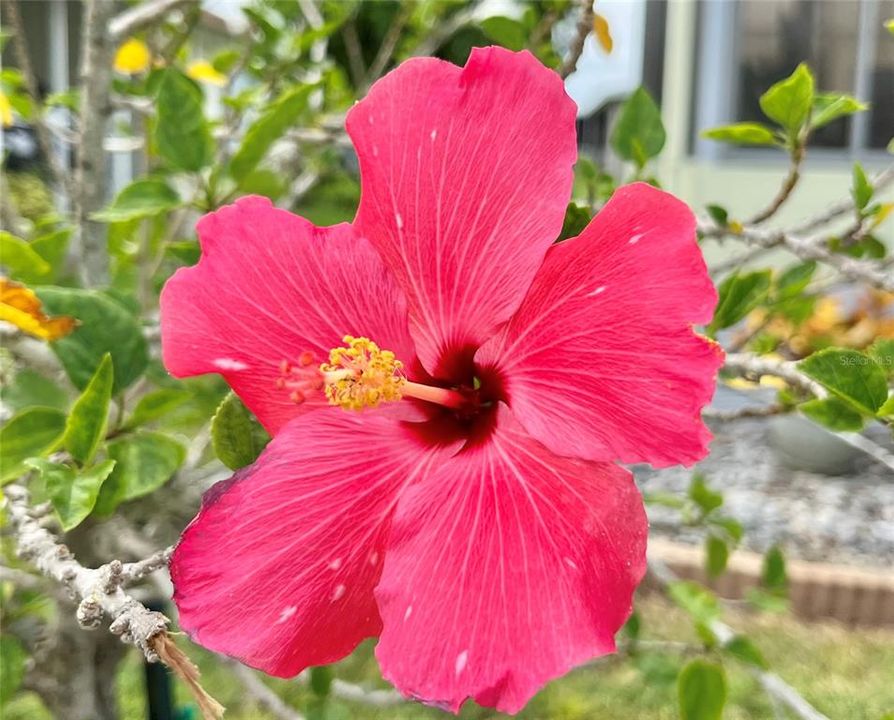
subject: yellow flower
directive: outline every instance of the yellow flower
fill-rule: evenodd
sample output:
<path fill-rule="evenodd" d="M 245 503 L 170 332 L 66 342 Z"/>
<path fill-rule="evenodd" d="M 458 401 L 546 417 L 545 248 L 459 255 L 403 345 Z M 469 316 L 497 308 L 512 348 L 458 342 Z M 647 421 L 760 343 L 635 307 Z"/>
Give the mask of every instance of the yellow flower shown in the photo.
<path fill-rule="evenodd" d="M 13 119 L 12 108 L 8 98 L 4 92 L 0 90 L 0 121 L 3 127 L 10 127 L 13 123 Z"/>
<path fill-rule="evenodd" d="M 198 60 L 193 62 L 188 66 L 186 74 L 191 78 L 197 81 L 207 83 L 218 86 L 224 86 L 227 81 L 227 77 L 215 69 L 211 63 L 205 60 Z"/>
<path fill-rule="evenodd" d="M 74 318 L 67 316 L 50 317 L 43 313 L 41 301 L 32 290 L 21 284 L 0 277 L 0 320 L 8 322 L 28 334 L 44 340 L 56 340 L 72 332 L 77 322 Z"/>
<path fill-rule="evenodd" d="M 148 46 L 141 40 L 134 38 L 130 38 L 118 48 L 114 60 L 114 69 L 121 74 L 135 74 L 143 72 L 149 68 L 151 61 L 151 55 Z"/>

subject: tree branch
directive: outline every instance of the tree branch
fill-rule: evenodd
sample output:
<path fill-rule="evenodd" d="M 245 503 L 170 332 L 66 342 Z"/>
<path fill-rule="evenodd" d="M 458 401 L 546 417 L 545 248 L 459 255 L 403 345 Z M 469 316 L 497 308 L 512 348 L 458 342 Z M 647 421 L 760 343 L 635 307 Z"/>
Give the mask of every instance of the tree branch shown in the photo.
<path fill-rule="evenodd" d="M 746 353 L 730 353 L 726 355 L 724 368 L 742 375 L 751 375 L 756 376 L 769 375 L 781 378 L 794 387 L 805 391 L 819 398 L 824 398 L 828 395 L 824 387 L 798 370 L 795 362 L 782 361 Z"/>
<path fill-rule="evenodd" d="M 51 134 L 42 114 L 43 109 L 37 79 L 31 64 L 26 34 L 20 12 L 19 0 L 4 0 L 8 13 L 8 19 L 13 31 L 16 57 L 28 93 L 31 97 L 35 105 L 35 112 L 31 122 L 35 130 L 42 154 L 45 158 L 54 183 L 64 192 L 69 193 L 70 187 L 68 176 L 53 149 Z"/>
<path fill-rule="evenodd" d="M 151 0 L 135 6 L 121 13 L 112 19 L 108 25 L 108 32 L 111 40 L 117 43 L 155 23 L 169 12 L 184 5 L 190 4 L 199 5 L 198 0 Z"/>
<path fill-rule="evenodd" d="M 392 57 L 403 30 L 413 10 L 412 4 L 405 4 L 398 12 L 396 17 L 391 24 L 367 73 L 362 85 L 360 94 L 366 90 L 381 76 Z"/>
<path fill-rule="evenodd" d="M 747 221 L 746 224 L 751 225 L 757 225 L 771 218 L 782 206 L 787 201 L 797 184 L 800 178 L 800 170 L 805 154 L 804 146 L 800 145 L 791 152 L 791 163 L 789 171 L 780 189 L 770 205 Z"/>
<path fill-rule="evenodd" d="M 564 61 L 559 74 L 564 79 L 568 77 L 575 69 L 584 49 L 586 40 L 593 29 L 595 14 L 593 6 L 593 0 L 582 0 L 581 5 L 581 9 L 582 13 L 577 25 L 576 34 L 573 40 L 570 48 L 568 57 Z"/>
<path fill-rule="evenodd" d="M 252 669 L 234 660 L 227 660 L 226 662 L 248 693 L 263 707 L 279 720 L 306 720 L 303 715 L 288 705 L 269 687 L 262 681 Z"/>
<path fill-rule="evenodd" d="M 827 716 L 817 710 L 792 687 L 776 674 L 751 665 L 746 665 L 749 672 L 759 683 L 767 694 L 782 703 L 801 720 L 830 720 Z M 665 589 L 679 579 L 663 560 L 653 556 L 648 561 L 649 571 L 653 578 Z M 736 631 L 721 620 L 716 619 L 708 622 L 708 627 L 721 645 L 726 645 L 737 636 Z"/>
<path fill-rule="evenodd" d="M 111 112 L 110 94 L 112 67 L 115 44 L 107 30 L 116 4 L 106 0 L 86 0 L 85 18 L 83 26 L 80 77 L 82 91 L 73 198 L 75 232 L 73 248 L 79 261 L 78 268 L 83 284 L 88 287 L 105 284 L 108 271 L 108 257 L 105 225 L 91 221 L 89 215 L 104 205 L 106 193 L 106 156 L 103 146 L 107 120 Z"/>
<path fill-rule="evenodd" d="M 855 202 L 849 197 L 834 204 L 792 229 L 793 233 L 799 235 L 812 232 L 836 219 L 853 211 Z M 872 178 L 871 183 L 876 193 L 894 184 L 894 164 Z"/>

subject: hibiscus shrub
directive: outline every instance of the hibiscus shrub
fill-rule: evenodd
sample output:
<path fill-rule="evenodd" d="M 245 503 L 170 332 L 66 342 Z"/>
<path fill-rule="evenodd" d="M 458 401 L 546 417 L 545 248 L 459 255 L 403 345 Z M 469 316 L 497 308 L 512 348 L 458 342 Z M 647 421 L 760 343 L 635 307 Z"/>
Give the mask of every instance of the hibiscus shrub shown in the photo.
<path fill-rule="evenodd" d="M 481 17 L 473 6 L 443 3 L 260 2 L 244 8 L 245 33 L 210 39 L 197 5 L 142 18 L 125 38 L 88 16 L 110 48 L 81 88 L 38 102 L 28 94 L 33 78 L 4 69 L 3 99 L 44 138 L 46 106 L 71 107 L 83 138 L 106 117 L 88 102 L 108 103 L 139 157 L 135 179 L 110 198 L 102 153 L 75 143 L 75 171 L 5 167 L 0 320 L 4 320 L 2 474 L 10 500 L 53 511 L 48 525 L 87 566 L 138 558 L 169 545 L 173 603 L 162 605 L 196 644 L 278 677 L 293 677 L 312 667 L 309 714 L 328 718 L 332 688 L 347 687 L 360 702 L 372 696 L 321 671 L 372 637 L 381 673 L 404 697 L 455 712 L 468 700 L 514 714 L 548 681 L 618 648 L 629 658 L 648 652 L 632 595 L 647 571 L 645 503 L 626 464 L 694 466 L 710 452 L 711 425 L 746 417 L 798 412 L 832 432 L 854 432 L 894 418 L 894 335 L 890 313 L 894 279 L 878 229 L 894 205 L 884 196 L 892 171 L 871 179 L 856 163 L 850 197 L 796 228 L 764 226 L 790 198 L 815 129 L 865 109 L 858 98 L 818 91 L 806 64 L 765 92 L 760 101 L 767 120 L 705 130 L 708 139 L 779 149 L 791 167 L 767 207 L 740 219 L 720 205 L 692 209 L 662 188 L 654 166 L 666 140 L 659 107 L 642 87 L 623 103 L 607 143 L 625 169 L 614 176 L 577 151 L 576 110 L 559 77 L 573 69 L 579 42 L 552 42 L 594 28 L 604 48 L 612 43 L 606 21 L 578 3 L 550 0 L 527 4 L 519 17 Z M 109 609 L 53 564 L 66 558 L 11 505 L 4 551 L 1 703 L 32 689 L 58 718 L 115 718 L 112 675 L 120 658 L 102 632 L 69 644 Z M 690 615 L 703 645 L 675 660 L 680 718 L 719 718 L 727 701 L 726 667 L 732 663 L 756 675 L 776 702 L 803 709 L 805 701 L 772 674 L 755 643 L 723 623 L 723 605 L 707 586 L 679 580 L 658 560 L 650 567 L 657 586 Z M 686 496 L 646 494 L 645 501 L 671 507 L 704 535 L 706 574 L 717 577 L 742 539 L 743 527 L 723 509 L 723 495 L 696 471 Z M 187 676 L 206 718 L 219 712 L 169 645 L 162 625 L 146 631 L 131 625 L 122 636 Z M 749 597 L 756 609 L 786 606 L 785 561 L 778 547 L 767 553 L 762 586 Z M 777 389 L 732 412 L 709 407 L 718 378 L 756 386 L 769 376 Z M 115 598 L 131 582 L 165 595 L 132 568 L 111 563 L 99 591 Z M 860 310 L 827 319 L 841 292 L 859 298 Z M 38 572 L 67 584 L 80 602 L 77 612 Z M 702 250 L 719 242 L 729 250 L 709 272 Z M 854 442 L 891 468 L 890 455 L 862 436 Z M 43 179 L 64 201 L 50 211 Z M 770 249 L 783 249 L 788 260 L 761 264 Z M 237 674 L 256 695 L 259 679 Z"/>

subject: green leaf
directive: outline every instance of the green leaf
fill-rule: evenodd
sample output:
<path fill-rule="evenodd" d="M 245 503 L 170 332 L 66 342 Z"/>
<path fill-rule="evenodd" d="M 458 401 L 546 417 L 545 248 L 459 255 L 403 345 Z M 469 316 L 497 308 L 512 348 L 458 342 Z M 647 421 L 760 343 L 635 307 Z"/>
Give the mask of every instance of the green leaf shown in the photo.
<path fill-rule="evenodd" d="M 169 413 L 188 399 L 190 394 L 184 390 L 176 388 L 161 388 L 161 389 L 148 393 L 140 399 L 124 426 L 129 429 L 158 419 Z"/>
<path fill-rule="evenodd" d="M 877 412 L 878 417 L 885 418 L 890 418 L 894 417 L 894 394 L 892 394 Z"/>
<path fill-rule="evenodd" d="M 518 51 L 522 50 L 527 46 L 528 34 L 524 26 L 517 21 L 507 17 L 493 16 L 480 21 L 480 28 L 488 37 L 496 43 L 511 50 Z"/>
<path fill-rule="evenodd" d="M 727 227 L 729 220 L 729 215 L 727 210 L 722 206 L 715 204 L 710 204 L 706 206 L 707 212 L 717 225 L 721 227 Z"/>
<path fill-rule="evenodd" d="M 798 409 L 806 416 L 815 422 L 835 432 L 843 432 L 847 431 L 856 432 L 863 429 L 865 422 L 863 416 L 857 412 L 848 404 L 836 397 L 816 398 L 801 404 Z"/>
<path fill-rule="evenodd" d="M 100 443 L 105 436 L 114 375 L 111 356 L 106 354 L 86 388 L 73 405 L 68 417 L 62 441 L 63 446 L 79 463 L 86 464 L 91 461 Z"/>
<path fill-rule="evenodd" d="M 734 545 L 738 544 L 742 539 L 744 532 L 742 525 L 739 521 L 733 518 L 729 517 L 712 515 L 707 521 L 711 525 L 722 529 L 726 534 Z"/>
<path fill-rule="evenodd" d="M 147 347 L 138 320 L 120 304 L 104 294 L 96 291 L 56 287 L 37 288 L 37 292 L 50 314 L 73 316 L 79 320 L 79 325 L 73 333 L 52 343 L 51 347 L 59 359 L 72 383 L 81 390 L 86 387 L 106 353 L 110 354 L 115 368 L 113 390 L 113 395 L 132 384 L 144 371 L 148 363 Z"/>
<path fill-rule="evenodd" d="M 720 608 L 716 596 L 705 588 L 691 581 L 675 581 L 668 586 L 668 593 L 675 603 L 701 623 L 708 624 L 720 615 Z"/>
<path fill-rule="evenodd" d="M 203 114 L 203 100 L 201 91 L 196 84 L 176 69 L 170 68 L 164 71 L 159 87 L 157 99 L 157 122 L 155 132 L 155 142 L 159 153 L 173 168 L 196 173 L 209 163 L 213 152 L 213 143 L 209 128 Z"/>
<path fill-rule="evenodd" d="M 868 109 L 868 105 L 857 100 L 850 95 L 833 93 L 817 93 L 814 99 L 813 110 L 810 125 L 812 129 L 817 129 L 841 117 L 851 115 Z"/>
<path fill-rule="evenodd" d="M 34 283 L 46 278 L 52 270 L 51 265 L 42 257 L 35 250 L 28 242 L 5 231 L 0 231 L 0 264 L 6 267 L 14 279 L 27 283 Z"/>
<path fill-rule="evenodd" d="M 723 498 L 722 494 L 714 491 L 707 486 L 704 476 L 700 473 L 693 473 L 688 492 L 689 497 L 700 509 L 703 515 L 706 515 L 718 508 L 723 504 Z"/>
<path fill-rule="evenodd" d="M 559 241 L 574 237 L 580 234 L 591 220 L 591 215 L 588 209 L 573 202 L 567 206 L 564 220 L 562 230 L 558 239 Z"/>
<path fill-rule="evenodd" d="M 869 181 L 860 163 L 855 161 L 853 168 L 853 186 L 851 192 L 858 210 L 864 210 L 872 198 L 874 191 L 872 184 Z"/>
<path fill-rule="evenodd" d="M 730 125 L 713 128 L 703 131 L 702 136 L 709 139 L 741 145 L 759 145 L 764 146 L 781 144 L 772 129 L 762 124 L 750 122 L 743 122 Z"/>
<path fill-rule="evenodd" d="M 814 77 L 806 63 L 801 63 L 789 77 L 775 84 L 760 97 L 760 105 L 766 116 L 780 124 L 793 139 L 803 126 L 810 115 L 814 100 Z"/>
<path fill-rule="evenodd" d="M 55 449 L 64 432 L 66 419 L 65 413 L 51 408 L 37 407 L 25 410 L 11 418 L 0 430 L 0 482 L 6 482 L 25 472 L 26 468 L 23 462 L 28 458 L 40 455 Z"/>
<path fill-rule="evenodd" d="M 24 677 L 27 652 L 18 639 L 9 634 L 2 634 L 0 638 L 0 705 L 5 705 L 19 688 Z"/>
<path fill-rule="evenodd" d="M 786 563 L 782 551 L 778 546 L 774 545 L 766 552 L 763 559 L 761 579 L 762 585 L 769 590 L 779 592 L 784 592 L 788 585 L 786 570 Z"/>
<path fill-rule="evenodd" d="M 727 695 L 727 688 L 725 674 L 722 666 L 702 659 L 696 659 L 689 662 L 680 673 L 677 686 L 681 720 L 721 720 Z"/>
<path fill-rule="evenodd" d="M 725 570 L 727 566 L 729 555 L 729 549 L 725 541 L 721 538 L 715 535 L 707 535 L 705 547 L 705 554 L 706 570 L 709 576 L 713 578 L 722 574 Z"/>
<path fill-rule="evenodd" d="M 872 357 L 855 350 L 836 348 L 828 348 L 815 353 L 799 363 L 799 370 L 823 385 L 829 392 L 848 403 L 856 410 L 867 415 L 874 415 L 889 397 L 885 373 Z"/>
<path fill-rule="evenodd" d="M 27 408 L 41 406 L 65 411 L 70 400 L 64 390 L 51 380 L 27 367 L 16 372 L 12 381 L 0 388 L 0 397 L 5 405 L 13 411 L 19 411 Z"/>
<path fill-rule="evenodd" d="M 734 325 L 742 319 L 765 299 L 771 282 L 771 270 L 765 270 L 741 274 L 737 271 L 725 279 L 718 288 L 719 298 L 714 317 L 709 327 L 709 332 L 713 334 L 718 330 Z"/>
<path fill-rule="evenodd" d="M 723 645 L 723 649 L 731 655 L 741 661 L 762 669 L 767 669 L 768 665 L 759 649 L 754 645 L 750 639 L 742 635 L 736 635 Z"/>
<path fill-rule="evenodd" d="M 657 156 L 664 147 L 666 136 L 659 108 L 646 90 L 640 86 L 622 106 L 619 118 L 611 136 L 610 143 L 615 152 L 624 159 L 633 162 L 640 168 L 644 167 L 648 159 Z"/>
<path fill-rule="evenodd" d="M 315 85 L 301 85 L 289 89 L 279 96 L 248 129 L 240 146 L 229 165 L 229 173 L 238 182 L 245 178 L 259 163 L 269 148 L 299 117 L 306 108 L 308 98 Z"/>
<path fill-rule="evenodd" d="M 818 264 L 814 261 L 806 261 L 808 262 L 798 263 L 788 268 L 781 274 L 776 282 L 776 294 L 778 299 L 789 298 L 799 295 L 809 284 L 815 272 Z"/>
<path fill-rule="evenodd" d="M 329 695 L 333 677 L 331 668 L 328 666 L 315 666 L 310 669 L 310 685 L 313 692 L 317 697 L 326 697 Z"/>
<path fill-rule="evenodd" d="M 64 268 L 66 252 L 72 232 L 71 227 L 63 227 L 36 236 L 30 243 L 32 249 L 49 263 L 51 270 L 50 274 L 44 278 L 43 282 L 54 280 Z"/>
<path fill-rule="evenodd" d="M 65 465 L 41 459 L 30 459 L 27 464 L 39 471 L 45 483 L 47 493 L 60 520 L 64 530 L 68 531 L 79 525 L 92 511 L 99 495 L 103 483 L 112 471 L 116 461 L 109 459 L 79 473 Z"/>
<path fill-rule="evenodd" d="M 109 457 L 116 461 L 115 469 L 103 487 L 97 506 L 97 514 L 103 516 L 111 514 L 120 503 L 147 495 L 164 485 L 174 474 L 185 460 L 186 452 L 181 444 L 167 435 L 157 432 L 140 431 L 111 441 L 107 445 Z"/>
<path fill-rule="evenodd" d="M 253 463 L 269 441 L 269 437 L 237 397 L 231 392 L 220 405 L 212 421 L 211 433 L 214 450 L 220 460 L 229 468 L 235 470 Z"/>
<path fill-rule="evenodd" d="M 174 208 L 181 206 L 183 202 L 177 192 L 164 181 L 157 178 L 144 178 L 136 181 L 127 186 L 119 193 L 111 204 L 104 209 L 91 215 L 92 220 L 106 222 L 121 222 L 150 217 Z"/>

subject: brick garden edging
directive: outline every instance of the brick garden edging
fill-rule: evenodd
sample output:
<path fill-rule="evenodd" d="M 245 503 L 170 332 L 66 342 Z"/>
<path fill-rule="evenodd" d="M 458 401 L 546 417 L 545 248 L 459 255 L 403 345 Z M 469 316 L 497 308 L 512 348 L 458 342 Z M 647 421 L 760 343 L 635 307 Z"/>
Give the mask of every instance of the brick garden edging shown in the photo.
<path fill-rule="evenodd" d="M 787 557 L 787 569 L 792 612 L 805 620 L 832 619 L 849 625 L 872 626 L 894 626 L 894 573 L 891 569 L 809 562 Z M 710 587 L 722 597 L 734 600 L 744 598 L 749 589 L 758 585 L 762 564 L 762 555 L 738 549 L 731 555 L 726 572 L 719 578 L 709 581 L 704 570 L 704 552 L 702 547 L 682 544 L 652 537 L 649 542 L 649 554 L 663 561 L 682 579 L 694 580 Z"/>

